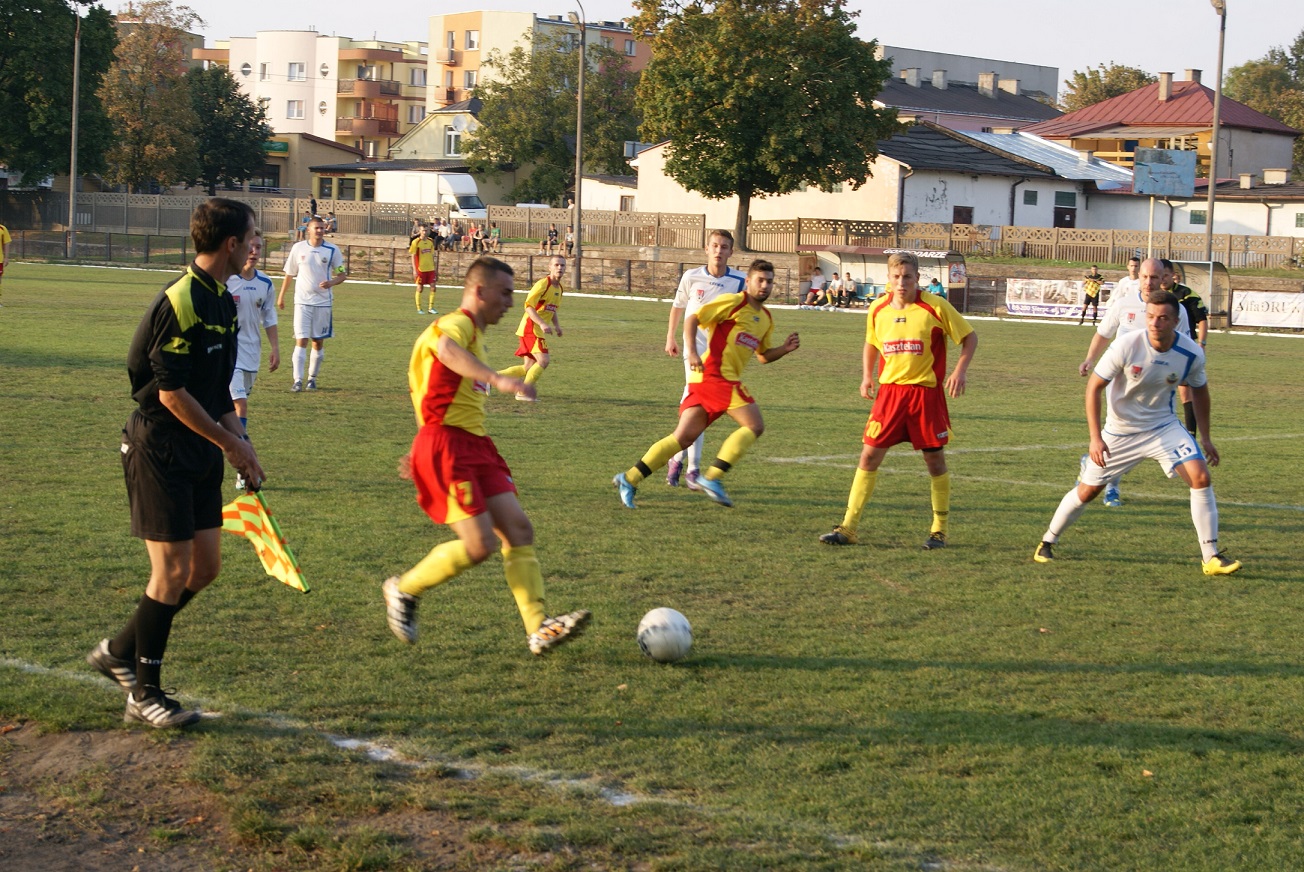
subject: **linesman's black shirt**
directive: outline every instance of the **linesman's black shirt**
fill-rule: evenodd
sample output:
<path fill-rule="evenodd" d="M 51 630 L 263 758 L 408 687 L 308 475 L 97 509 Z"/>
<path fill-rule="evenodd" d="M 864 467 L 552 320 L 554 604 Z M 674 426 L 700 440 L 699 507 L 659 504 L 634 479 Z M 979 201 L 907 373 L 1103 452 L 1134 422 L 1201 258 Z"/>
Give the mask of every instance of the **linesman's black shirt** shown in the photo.
<path fill-rule="evenodd" d="M 1190 334 L 1193 339 L 1198 336 L 1197 327 L 1198 323 L 1209 320 L 1209 312 L 1202 300 L 1191 288 L 1177 282 L 1171 290 L 1182 306 L 1186 309 L 1190 328 Z"/>
<path fill-rule="evenodd" d="M 128 354 L 128 368 L 133 397 L 142 415 L 152 421 L 186 427 L 159 400 L 159 391 L 186 389 L 215 421 L 235 409 L 229 391 L 237 354 L 237 309 L 233 298 L 223 285 L 193 263 L 185 274 L 158 294 L 149 307 L 135 333 Z"/>

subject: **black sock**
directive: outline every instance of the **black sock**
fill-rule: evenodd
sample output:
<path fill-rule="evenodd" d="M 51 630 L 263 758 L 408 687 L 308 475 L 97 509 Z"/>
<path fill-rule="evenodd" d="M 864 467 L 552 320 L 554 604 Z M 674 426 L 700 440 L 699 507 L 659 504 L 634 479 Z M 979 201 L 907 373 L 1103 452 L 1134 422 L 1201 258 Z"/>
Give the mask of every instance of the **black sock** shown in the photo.
<path fill-rule="evenodd" d="M 118 659 L 135 660 L 136 644 L 136 612 L 133 613 L 120 632 L 110 640 L 108 647 L 110 654 Z M 176 607 L 179 612 L 198 593 L 187 588 L 183 590 L 181 597 Z M 142 596 L 142 600 L 146 597 Z"/>
<path fill-rule="evenodd" d="M 1183 405 L 1186 429 L 1194 436 L 1197 434 L 1197 425 L 1192 402 L 1184 402 Z"/>
<path fill-rule="evenodd" d="M 161 688 L 160 671 L 173 619 L 180 607 L 159 602 L 145 595 L 141 600 L 134 616 L 137 630 L 136 649 L 136 667 L 137 681 L 135 694 L 137 699 L 145 698 L 147 688 Z"/>

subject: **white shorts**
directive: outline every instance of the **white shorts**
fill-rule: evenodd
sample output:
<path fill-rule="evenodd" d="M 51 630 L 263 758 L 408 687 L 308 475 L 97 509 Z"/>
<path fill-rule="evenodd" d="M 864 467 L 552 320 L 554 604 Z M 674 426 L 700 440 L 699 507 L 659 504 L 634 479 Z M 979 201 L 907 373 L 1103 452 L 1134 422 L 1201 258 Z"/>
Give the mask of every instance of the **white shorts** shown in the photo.
<path fill-rule="evenodd" d="M 1176 467 L 1192 460 L 1205 460 L 1202 452 L 1195 440 L 1175 417 L 1172 422 L 1158 429 L 1134 434 L 1119 435 L 1106 432 L 1102 434 L 1107 449 L 1106 466 L 1102 468 L 1094 463 L 1088 454 L 1084 456 L 1079 477 L 1081 483 L 1090 486 L 1100 486 L 1125 474 L 1147 459 L 1153 459 L 1161 465 L 1167 478 L 1176 477 Z"/>
<path fill-rule="evenodd" d="M 238 369 L 234 370 L 230 386 L 230 393 L 233 400 L 247 399 L 251 392 L 257 376 L 257 372 Z"/>
<path fill-rule="evenodd" d="M 333 337 L 332 305 L 296 305 L 294 311 L 294 339 L 302 339 L 317 340 Z"/>

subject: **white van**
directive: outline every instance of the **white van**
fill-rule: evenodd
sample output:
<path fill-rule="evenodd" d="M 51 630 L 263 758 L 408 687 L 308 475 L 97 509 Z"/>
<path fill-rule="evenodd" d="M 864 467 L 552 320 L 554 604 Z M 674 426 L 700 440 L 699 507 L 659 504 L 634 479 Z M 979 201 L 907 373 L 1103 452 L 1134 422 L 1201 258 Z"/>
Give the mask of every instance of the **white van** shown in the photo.
<path fill-rule="evenodd" d="M 376 202 L 440 205 L 447 204 L 450 210 L 449 218 L 480 223 L 487 220 L 487 208 L 479 196 L 475 180 L 470 174 L 417 170 L 386 170 L 376 172 Z"/>

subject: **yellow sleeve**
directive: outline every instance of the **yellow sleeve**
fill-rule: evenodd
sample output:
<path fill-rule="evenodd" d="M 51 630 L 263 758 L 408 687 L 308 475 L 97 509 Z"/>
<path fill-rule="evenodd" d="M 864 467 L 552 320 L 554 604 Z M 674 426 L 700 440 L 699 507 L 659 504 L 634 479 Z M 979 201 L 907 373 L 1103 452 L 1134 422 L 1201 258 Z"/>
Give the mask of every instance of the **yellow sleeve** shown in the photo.
<path fill-rule="evenodd" d="M 417 237 L 410 242 L 408 250 L 409 254 L 417 254 L 417 247 L 421 237 Z"/>
<path fill-rule="evenodd" d="M 723 316 L 737 306 L 740 301 L 741 294 L 734 293 L 721 295 L 714 300 L 702 306 L 696 313 L 699 320 L 699 325 L 705 326 L 717 323 L 721 320 Z"/>
<path fill-rule="evenodd" d="M 525 308 L 537 308 L 541 299 L 547 290 L 549 285 L 549 279 L 546 277 L 537 281 L 532 287 L 524 304 Z"/>
<path fill-rule="evenodd" d="M 972 327 L 947 300 L 938 297 L 935 306 L 942 322 L 944 331 L 952 341 L 958 345 L 973 331 Z"/>

